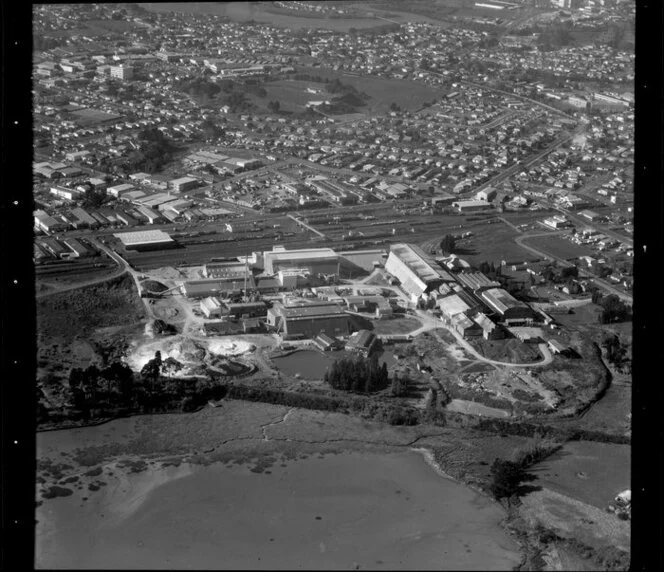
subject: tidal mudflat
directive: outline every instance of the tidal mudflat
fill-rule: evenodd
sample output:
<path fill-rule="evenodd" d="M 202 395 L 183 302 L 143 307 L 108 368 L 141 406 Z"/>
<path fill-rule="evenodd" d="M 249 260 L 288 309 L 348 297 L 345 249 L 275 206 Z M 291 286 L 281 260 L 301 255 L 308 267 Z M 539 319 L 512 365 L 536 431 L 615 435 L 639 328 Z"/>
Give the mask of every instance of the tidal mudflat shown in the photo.
<path fill-rule="evenodd" d="M 188 415 L 152 416 L 114 421 L 99 427 L 39 434 L 38 447 L 44 458 L 65 462 L 64 479 L 79 476 L 70 496 L 45 499 L 37 511 L 37 568 L 121 568 L 280 569 L 510 569 L 521 560 L 515 543 L 499 525 L 505 514 L 501 507 L 471 489 L 436 472 L 421 453 L 405 445 L 412 435 L 398 436 L 396 429 L 323 413 L 228 401 L 221 409 Z M 186 419 L 187 443 L 200 448 L 195 435 L 204 436 L 219 456 L 198 464 L 191 455 L 174 455 L 164 462 L 166 450 L 155 438 L 154 448 L 161 458 L 143 454 L 123 460 L 124 451 L 134 451 L 136 440 L 146 441 L 151 431 L 167 441 L 166 420 Z M 235 420 L 246 419 L 225 445 L 216 441 L 215 429 L 223 433 Z M 75 463 L 90 456 L 92 450 L 97 456 L 93 470 Z M 351 439 L 347 428 L 334 427 L 344 420 L 358 424 Z M 292 442 L 302 435 L 311 437 L 310 442 Z M 92 478 L 97 490 L 84 486 Z M 109 440 L 120 446 L 109 449 Z"/>

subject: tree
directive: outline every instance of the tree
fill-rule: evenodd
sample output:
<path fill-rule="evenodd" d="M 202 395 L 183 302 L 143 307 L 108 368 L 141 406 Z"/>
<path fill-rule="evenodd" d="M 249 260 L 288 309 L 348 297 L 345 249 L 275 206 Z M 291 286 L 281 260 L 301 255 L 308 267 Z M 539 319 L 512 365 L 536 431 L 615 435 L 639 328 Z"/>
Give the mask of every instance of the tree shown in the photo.
<path fill-rule="evenodd" d="M 456 246 L 455 239 L 452 235 L 448 234 L 443 237 L 443 238 L 440 244 L 440 247 L 444 254 L 451 254 L 455 252 Z"/>
<path fill-rule="evenodd" d="M 496 458 L 493 463 L 490 469 L 492 480 L 489 486 L 489 490 L 497 500 L 511 497 L 518 494 L 521 483 L 527 478 L 527 472 L 518 464 L 508 460 L 503 460 Z"/>
<path fill-rule="evenodd" d="M 101 190 L 97 190 L 90 188 L 85 191 L 82 206 L 85 208 L 98 208 L 103 205 L 107 198 L 105 191 Z"/>

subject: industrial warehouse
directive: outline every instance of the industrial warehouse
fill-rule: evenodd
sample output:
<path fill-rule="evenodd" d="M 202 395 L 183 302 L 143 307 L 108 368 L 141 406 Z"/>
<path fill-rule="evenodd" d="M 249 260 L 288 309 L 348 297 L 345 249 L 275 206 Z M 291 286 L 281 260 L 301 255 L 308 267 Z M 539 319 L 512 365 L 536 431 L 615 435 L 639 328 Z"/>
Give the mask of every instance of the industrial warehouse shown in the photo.
<path fill-rule="evenodd" d="M 124 247 L 129 250 L 133 250 L 142 251 L 177 247 L 177 243 L 171 238 L 169 234 L 161 230 L 151 230 L 147 231 L 142 231 L 118 233 L 112 235 L 119 239 Z"/>

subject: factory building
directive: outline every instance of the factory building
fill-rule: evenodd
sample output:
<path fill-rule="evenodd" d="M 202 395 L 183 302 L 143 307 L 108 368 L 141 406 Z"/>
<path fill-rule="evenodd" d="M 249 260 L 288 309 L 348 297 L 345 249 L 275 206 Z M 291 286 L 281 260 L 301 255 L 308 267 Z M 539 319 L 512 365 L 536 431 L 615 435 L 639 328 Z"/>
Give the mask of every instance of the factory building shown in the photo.
<path fill-rule="evenodd" d="M 74 219 L 73 225 L 76 229 L 81 228 L 97 228 L 99 224 L 92 216 L 83 209 L 78 207 L 71 210 L 71 214 Z"/>
<path fill-rule="evenodd" d="M 181 287 L 183 295 L 190 298 L 202 298 L 212 296 L 226 296 L 232 293 L 241 293 L 246 284 L 247 290 L 254 290 L 256 286 L 253 276 L 247 276 L 246 283 L 244 277 L 197 280 L 184 282 Z"/>
<path fill-rule="evenodd" d="M 120 184 L 108 188 L 107 190 L 108 194 L 118 198 L 124 194 L 131 191 L 135 189 L 134 185 L 128 184 Z"/>
<path fill-rule="evenodd" d="M 491 204 L 483 200 L 464 200 L 462 201 L 457 201 L 452 204 L 460 213 L 464 213 L 480 211 L 491 209 Z"/>
<path fill-rule="evenodd" d="M 222 307 L 221 303 L 218 298 L 214 296 L 210 296 L 201 300 L 200 305 L 201 310 L 208 319 L 213 318 L 220 318 L 221 316 Z"/>
<path fill-rule="evenodd" d="M 176 246 L 175 241 L 165 232 L 161 230 L 150 230 L 146 231 L 142 231 L 118 233 L 113 235 L 121 241 L 126 250 L 130 249 L 139 251 L 154 250 L 172 248 Z M 128 215 L 124 215 L 125 220 L 129 218 Z"/>
<path fill-rule="evenodd" d="M 322 333 L 332 337 L 348 335 L 350 331 L 350 319 L 343 309 L 334 303 L 322 302 L 299 306 L 287 306 L 277 303 L 267 311 L 267 323 L 276 328 L 286 339 L 313 338 Z"/>
<path fill-rule="evenodd" d="M 410 295 L 413 301 L 419 298 L 422 294 L 430 292 L 436 289 L 445 282 L 454 282 L 454 278 L 446 271 L 438 266 L 436 262 L 428 256 L 418 246 L 400 243 L 391 245 L 389 256 L 385 264 L 385 269 L 400 281 L 402 289 Z"/>
<path fill-rule="evenodd" d="M 235 318 L 246 317 L 254 318 L 261 317 L 265 317 L 267 314 L 267 307 L 264 301 L 259 301 L 255 302 L 224 303 L 225 308 L 221 311 L 223 315 L 228 315 Z"/>
<path fill-rule="evenodd" d="M 483 313 L 481 312 L 474 316 L 473 320 L 482 328 L 482 335 L 485 340 L 496 340 L 505 338 L 505 333 L 504 329 L 494 322 Z"/>
<path fill-rule="evenodd" d="M 38 210 L 34 212 L 35 227 L 47 233 L 52 233 L 66 230 L 69 225 L 52 217 L 42 210 Z"/>
<path fill-rule="evenodd" d="M 81 242 L 74 238 L 70 238 L 63 241 L 66 246 L 71 250 L 74 258 L 85 257 L 91 255 L 92 253 L 90 250 L 82 245 Z"/>
<path fill-rule="evenodd" d="M 482 292 L 481 296 L 490 308 L 496 312 L 507 325 L 515 325 L 531 323 L 535 316 L 533 310 L 525 303 L 517 300 L 503 289 L 497 288 L 493 288 Z"/>
<path fill-rule="evenodd" d="M 346 348 L 352 352 L 356 352 L 366 357 L 368 357 L 379 344 L 379 340 L 373 332 L 368 330 L 360 330 L 351 336 L 346 344 Z"/>
<path fill-rule="evenodd" d="M 472 337 L 478 337 L 482 335 L 482 327 L 463 313 L 459 313 L 452 317 L 449 323 L 450 327 L 465 339 Z"/>
<path fill-rule="evenodd" d="M 457 281 L 463 286 L 474 292 L 478 292 L 485 289 L 494 288 L 498 288 L 501 286 L 499 282 L 494 280 L 489 279 L 486 275 L 481 272 L 463 272 L 456 275 Z"/>
<path fill-rule="evenodd" d="M 244 263 L 230 261 L 228 262 L 214 262 L 206 264 L 204 267 L 203 273 L 206 278 L 220 278 L 224 279 L 231 278 L 239 278 L 244 279 L 245 275 L 250 276 L 251 272 Z"/>
<path fill-rule="evenodd" d="M 264 272 L 268 275 L 276 275 L 280 270 L 301 269 L 306 269 L 312 274 L 338 274 L 339 258 L 335 251 L 330 248 L 287 250 L 283 247 L 274 247 L 272 251 L 267 251 L 263 253 Z"/>

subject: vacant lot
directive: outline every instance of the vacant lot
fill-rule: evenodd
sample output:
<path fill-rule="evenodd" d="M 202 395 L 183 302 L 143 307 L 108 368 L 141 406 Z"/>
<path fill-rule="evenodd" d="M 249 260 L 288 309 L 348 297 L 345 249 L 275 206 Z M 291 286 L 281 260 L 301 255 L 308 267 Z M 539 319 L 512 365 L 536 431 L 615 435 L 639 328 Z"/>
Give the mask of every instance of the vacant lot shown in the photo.
<path fill-rule="evenodd" d="M 525 343 L 515 338 L 490 341 L 479 338 L 471 342 L 473 346 L 481 354 L 490 359 L 512 363 L 527 363 L 539 361 L 543 358 L 535 345 Z"/>
<path fill-rule="evenodd" d="M 408 333 L 417 329 L 421 326 L 421 322 L 417 319 L 409 316 L 405 316 L 372 321 L 374 327 L 373 331 L 378 335 L 394 334 L 395 335 Z"/>
<path fill-rule="evenodd" d="M 49 337 L 59 337 L 68 341 L 79 335 L 84 335 L 102 327 L 131 325 L 141 321 L 144 317 L 144 307 L 136 291 L 132 278 L 126 274 L 117 278 L 92 286 L 51 295 L 37 301 L 37 331 L 40 336 Z"/>
<path fill-rule="evenodd" d="M 524 240 L 524 243 L 538 250 L 559 258 L 566 259 L 571 259 L 590 254 L 589 249 L 585 246 L 575 244 L 568 240 L 555 236 L 549 237 L 540 237 Z"/>

